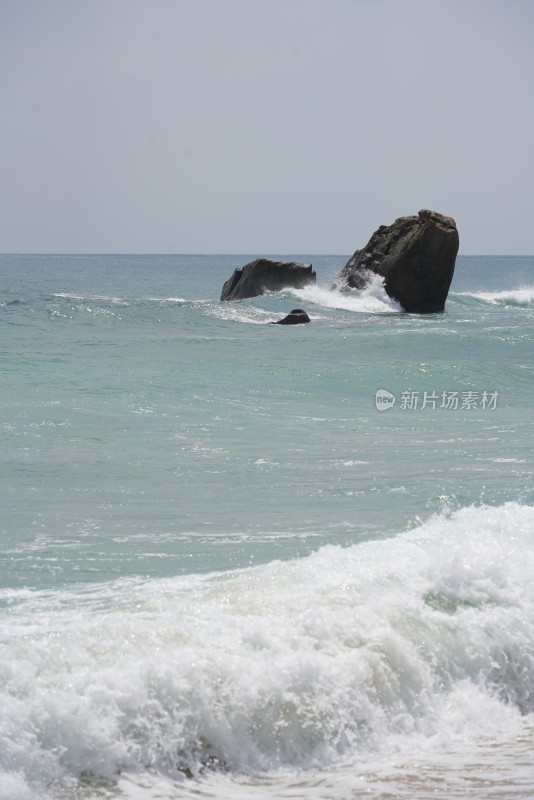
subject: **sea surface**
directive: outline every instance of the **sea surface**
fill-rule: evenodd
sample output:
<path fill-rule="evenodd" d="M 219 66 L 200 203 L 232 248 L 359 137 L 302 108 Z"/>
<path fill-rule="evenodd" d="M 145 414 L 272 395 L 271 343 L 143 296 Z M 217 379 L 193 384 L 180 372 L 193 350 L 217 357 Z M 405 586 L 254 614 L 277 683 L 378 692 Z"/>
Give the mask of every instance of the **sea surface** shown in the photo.
<path fill-rule="evenodd" d="M 314 264 L 318 285 L 230 303 L 219 302 L 222 283 L 251 256 L 0 255 L 0 799 L 5 800 L 343 799 L 534 798 L 534 257 L 460 257 L 444 314 L 417 315 L 403 313 L 378 281 L 362 293 L 339 294 L 329 289 L 348 256 L 291 256 Z M 308 311 L 312 324 L 297 327 L 270 325 L 296 307 Z"/>

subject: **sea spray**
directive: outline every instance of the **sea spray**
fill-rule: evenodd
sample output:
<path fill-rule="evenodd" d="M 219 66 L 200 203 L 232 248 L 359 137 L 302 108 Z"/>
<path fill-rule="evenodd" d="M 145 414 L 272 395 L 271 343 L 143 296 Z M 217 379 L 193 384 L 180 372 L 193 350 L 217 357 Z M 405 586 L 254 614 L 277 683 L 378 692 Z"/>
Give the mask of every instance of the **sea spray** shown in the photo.
<path fill-rule="evenodd" d="M 303 303 L 311 303 L 316 306 L 349 311 L 357 313 L 384 313 L 401 312 L 402 308 L 399 303 L 387 295 L 382 277 L 375 275 L 363 290 L 338 291 L 318 285 L 312 285 L 299 289 L 286 290 Z"/>
<path fill-rule="evenodd" d="M 27 796 L 42 797 L 52 784 L 65 784 L 86 774 L 112 781 L 121 773 L 141 774 L 147 771 L 177 780 L 215 769 L 238 774 L 268 774 L 284 769 L 324 768 L 343 761 L 413 752 L 414 748 L 430 753 L 456 743 L 473 744 L 520 730 L 521 718 L 534 710 L 534 593 L 531 577 L 534 566 L 534 508 L 508 503 L 499 508 L 475 507 L 433 517 L 425 524 L 388 540 L 367 542 L 348 548 L 328 546 L 303 559 L 228 573 L 149 581 L 122 580 L 88 590 L 37 592 L 11 590 L 2 594 L 1 734 L 1 765 L 10 788 L 23 779 Z"/>
<path fill-rule="evenodd" d="M 534 305 L 534 287 L 524 287 L 511 290 L 505 290 L 489 292 L 480 291 L 476 292 L 459 292 L 454 296 L 459 297 L 472 299 L 494 305 L 529 307 Z"/>

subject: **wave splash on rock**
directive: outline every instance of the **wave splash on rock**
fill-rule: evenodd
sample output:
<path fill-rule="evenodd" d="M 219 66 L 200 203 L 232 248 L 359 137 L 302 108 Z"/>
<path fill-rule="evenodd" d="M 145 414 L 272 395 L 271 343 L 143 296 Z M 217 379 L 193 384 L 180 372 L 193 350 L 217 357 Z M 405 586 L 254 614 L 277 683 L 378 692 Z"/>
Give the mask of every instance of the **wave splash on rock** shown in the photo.
<path fill-rule="evenodd" d="M 430 210 L 420 210 L 418 215 L 398 218 L 391 226 L 380 226 L 363 249 L 357 250 L 345 266 L 332 287 L 340 291 L 365 288 L 373 274 L 383 276 L 386 291 L 390 297 L 398 301 L 405 311 L 415 313 L 427 313 L 443 311 L 454 272 L 456 258 L 459 246 L 459 237 L 454 219 Z"/>

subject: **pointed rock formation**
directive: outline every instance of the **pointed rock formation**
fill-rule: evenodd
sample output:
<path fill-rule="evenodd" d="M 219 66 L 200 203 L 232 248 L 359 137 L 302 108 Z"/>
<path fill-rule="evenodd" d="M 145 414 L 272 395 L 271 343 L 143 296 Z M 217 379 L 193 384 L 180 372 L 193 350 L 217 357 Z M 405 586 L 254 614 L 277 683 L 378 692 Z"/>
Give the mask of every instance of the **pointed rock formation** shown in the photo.
<path fill-rule="evenodd" d="M 391 226 L 380 226 L 364 249 L 355 252 L 340 274 L 333 287 L 338 290 L 361 289 L 368 283 L 371 273 L 382 275 L 388 295 L 399 302 L 405 311 L 417 313 L 439 312 L 443 310 L 453 275 L 459 244 L 459 239 L 455 221 L 451 218 L 429 210 L 421 210 L 418 215 L 398 218 Z"/>

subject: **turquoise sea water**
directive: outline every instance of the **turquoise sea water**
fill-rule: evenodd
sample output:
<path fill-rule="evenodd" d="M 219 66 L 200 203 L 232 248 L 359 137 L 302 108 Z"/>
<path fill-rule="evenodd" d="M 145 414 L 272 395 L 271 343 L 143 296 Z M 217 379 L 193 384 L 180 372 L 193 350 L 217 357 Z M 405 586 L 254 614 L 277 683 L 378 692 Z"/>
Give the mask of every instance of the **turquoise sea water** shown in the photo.
<path fill-rule="evenodd" d="M 307 797 L 533 797 L 534 775 L 530 766 L 534 679 L 534 512 L 533 397 L 534 257 L 460 257 L 444 314 L 405 315 L 377 283 L 362 294 L 341 295 L 329 289 L 347 257 L 299 255 L 317 269 L 318 286 L 230 303 L 218 301 L 224 279 L 253 256 L 0 256 L 0 400 L 2 443 L 0 466 L 0 709 L 0 797 L 4 800 L 44 798 Z M 296 307 L 306 308 L 313 323 L 296 327 L 266 325 Z M 377 410 L 376 392 L 393 395 L 393 408 Z"/>

